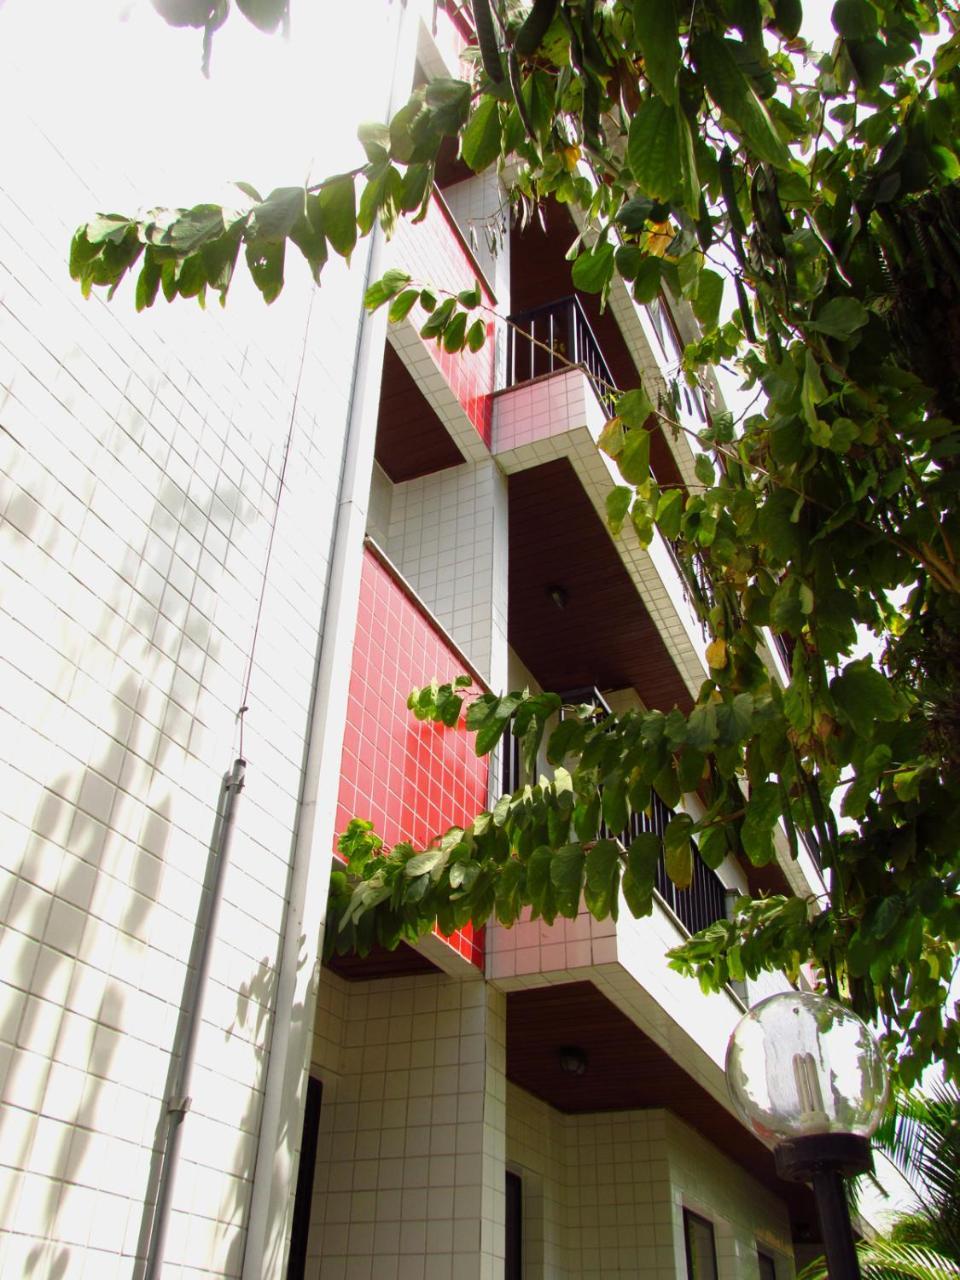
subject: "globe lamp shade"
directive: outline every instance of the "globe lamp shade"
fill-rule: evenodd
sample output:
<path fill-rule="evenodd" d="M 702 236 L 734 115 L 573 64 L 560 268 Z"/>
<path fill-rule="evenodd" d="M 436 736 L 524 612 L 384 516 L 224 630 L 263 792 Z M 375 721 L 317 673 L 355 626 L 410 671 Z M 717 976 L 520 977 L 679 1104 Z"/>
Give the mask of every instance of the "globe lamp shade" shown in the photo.
<path fill-rule="evenodd" d="M 762 1000 L 745 1014 L 731 1036 L 726 1055 L 726 1077 L 735 1108 L 748 1127 L 772 1149 L 789 1140 L 823 1135 L 853 1135 L 866 1140 L 875 1131 L 885 1109 L 888 1088 L 886 1067 L 877 1042 L 861 1019 L 837 1003 L 817 994 L 788 991 Z"/>

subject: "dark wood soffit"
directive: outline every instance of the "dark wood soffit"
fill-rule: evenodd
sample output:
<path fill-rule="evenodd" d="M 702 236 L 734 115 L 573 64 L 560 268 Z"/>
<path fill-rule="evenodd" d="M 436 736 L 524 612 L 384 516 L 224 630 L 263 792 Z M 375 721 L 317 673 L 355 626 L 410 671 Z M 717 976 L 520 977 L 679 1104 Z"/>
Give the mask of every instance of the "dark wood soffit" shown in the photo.
<path fill-rule="evenodd" d="M 693 705 L 689 693 L 612 542 L 569 461 L 561 459 L 509 476 L 509 641 L 543 688 L 561 692 L 585 686 L 615 689 L 633 686 L 648 707 L 668 710 L 677 704 L 686 711 Z M 551 587 L 560 587 L 566 594 L 566 607 L 559 610 L 548 594 Z"/>
<path fill-rule="evenodd" d="M 576 293 L 586 313 L 615 380 L 622 389 L 638 385 L 639 374 L 613 313 L 609 307 L 601 313 L 598 295 L 574 291 L 571 278 L 571 265 L 564 257 L 576 235 L 576 229 L 568 211 L 553 201 L 543 205 L 545 230 L 536 217 L 522 233 L 516 226 L 511 233 L 511 311 L 521 312 Z M 659 431 L 654 434 L 651 444 L 651 465 L 660 484 L 680 485 L 683 479 L 664 436 Z"/>
<path fill-rule="evenodd" d="M 404 943 L 400 943 L 396 949 L 391 951 L 376 945 L 367 956 L 361 957 L 355 954 L 332 957 L 323 964 L 343 979 L 354 982 L 441 972 L 439 968 L 423 955 Z"/>
<path fill-rule="evenodd" d="M 507 1078 L 566 1114 L 657 1108 L 669 1110 L 788 1203 L 795 1230 L 817 1224 L 809 1188 L 781 1181 L 776 1175 L 772 1153 L 589 981 L 510 992 L 507 997 Z M 571 1045 L 587 1053 L 587 1070 L 581 1077 L 565 1073 L 560 1066 L 559 1049 Z"/>
<path fill-rule="evenodd" d="M 376 460 L 395 484 L 461 464 L 465 460 L 445 427 L 419 388 L 400 357 L 388 342 L 385 349 L 375 452 Z"/>

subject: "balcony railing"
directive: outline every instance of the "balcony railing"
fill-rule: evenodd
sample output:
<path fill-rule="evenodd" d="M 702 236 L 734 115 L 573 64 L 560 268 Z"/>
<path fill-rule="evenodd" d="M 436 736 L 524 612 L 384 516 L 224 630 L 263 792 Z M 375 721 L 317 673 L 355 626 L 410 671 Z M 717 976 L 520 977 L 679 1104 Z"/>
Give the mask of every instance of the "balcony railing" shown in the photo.
<path fill-rule="evenodd" d="M 693 879 L 688 889 L 677 889 L 668 876 L 662 851 L 658 861 L 655 884 L 658 893 L 686 929 L 693 934 L 727 915 L 725 886 L 713 870 L 707 867 L 700 856 L 696 843 L 691 841 L 693 860 Z M 616 838 L 626 847 L 640 834 L 650 831 L 662 840 L 664 832 L 674 813 L 656 794 L 652 794 L 649 810 L 632 813 L 626 828 L 620 832 L 611 832 L 604 823 L 600 823 L 599 838 Z M 502 784 L 505 793 L 516 791 L 522 783 L 522 775 L 519 740 L 508 731 L 504 736 L 502 750 Z M 565 705 L 591 705 L 604 714 L 611 714 L 611 709 L 597 689 L 581 688 L 562 694 Z"/>
<path fill-rule="evenodd" d="M 509 319 L 509 334 L 507 358 L 507 387 L 579 365 L 585 369 L 602 404 L 610 412 L 616 384 L 578 298 L 571 296 L 513 315 Z"/>

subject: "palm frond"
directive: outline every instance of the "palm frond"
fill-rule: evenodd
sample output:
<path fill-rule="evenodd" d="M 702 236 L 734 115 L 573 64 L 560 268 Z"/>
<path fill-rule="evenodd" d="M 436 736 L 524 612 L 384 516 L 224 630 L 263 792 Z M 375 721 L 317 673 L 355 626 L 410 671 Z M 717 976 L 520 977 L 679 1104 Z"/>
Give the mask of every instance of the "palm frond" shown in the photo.
<path fill-rule="evenodd" d="M 859 1242 L 857 1252 L 863 1280 L 960 1280 L 960 1263 L 924 1246 L 879 1239 L 872 1242 Z M 797 1273 L 797 1280 L 830 1280 L 825 1258 L 817 1258 Z"/>

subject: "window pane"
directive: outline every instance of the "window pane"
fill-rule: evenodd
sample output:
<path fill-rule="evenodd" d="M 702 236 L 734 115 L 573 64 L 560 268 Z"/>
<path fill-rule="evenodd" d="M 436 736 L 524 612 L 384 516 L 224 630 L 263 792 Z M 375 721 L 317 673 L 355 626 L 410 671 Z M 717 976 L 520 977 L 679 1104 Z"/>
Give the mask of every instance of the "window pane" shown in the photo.
<path fill-rule="evenodd" d="M 686 1247 L 688 1280 L 717 1280 L 717 1268 L 713 1226 L 710 1222 L 688 1210 L 684 1210 L 684 1226 Z"/>
<path fill-rule="evenodd" d="M 758 1254 L 759 1272 L 760 1280 L 776 1280 L 776 1271 L 775 1262 L 773 1258 L 758 1249 Z"/>
<path fill-rule="evenodd" d="M 295 1197 L 287 1280 L 302 1280 L 305 1274 L 310 1214 L 317 1153 L 320 1112 L 322 1097 L 322 1082 L 312 1077 L 308 1077 L 298 1176 Z"/>
<path fill-rule="evenodd" d="M 506 1171 L 505 1265 L 504 1274 L 505 1280 L 521 1280 L 522 1274 L 522 1180 L 517 1174 Z"/>

